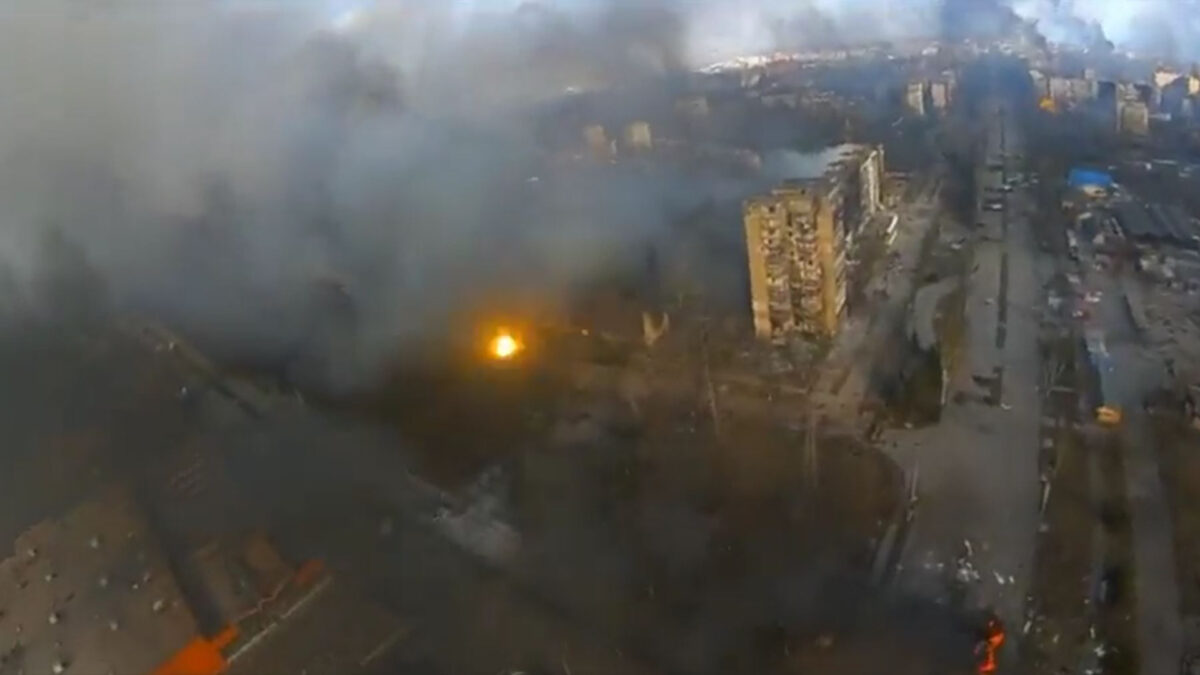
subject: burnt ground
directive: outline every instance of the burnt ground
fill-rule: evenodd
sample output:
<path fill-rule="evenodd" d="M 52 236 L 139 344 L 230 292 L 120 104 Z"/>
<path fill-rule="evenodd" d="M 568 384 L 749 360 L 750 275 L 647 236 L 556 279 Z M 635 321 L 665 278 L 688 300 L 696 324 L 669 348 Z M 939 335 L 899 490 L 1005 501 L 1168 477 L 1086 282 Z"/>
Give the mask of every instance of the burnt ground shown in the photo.
<path fill-rule="evenodd" d="M 1139 648 L 1136 623 L 1134 619 L 1137 597 L 1133 574 L 1134 564 L 1132 523 L 1129 513 L 1129 498 L 1125 475 L 1126 450 L 1120 440 L 1113 435 L 1097 440 L 1093 450 L 1098 453 L 1101 488 L 1099 497 L 1100 519 L 1104 536 L 1102 572 L 1103 591 L 1097 587 L 1096 599 L 1100 603 L 1097 619 L 1097 632 L 1106 644 L 1101 662 L 1104 672 L 1120 675 L 1139 672 Z"/>
<path fill-rule="evenodd" d="M 553 374 L 500 369 L 444 380 L 440 389 L 423 380 L 408 392 L 394 388 L 371 400 L 370 415 L 381 421 L 388 406 L 413 406 L 388 420 L 418 447 L 408 448 L 422 467 L 440 466 L 444 486 L 460 485 L 486 465 L 499 469 L 504 480 L 508 517 L 522 533 L 524 547 L 510 592 L 549 608 L 662 671 L 696 673 L 751 670 L 789 671 L 816 662 L 846 660 L 847 669 L 866 665 L 850 657 L 868 637 L 859 634 L 868 623 L 889 624 L 891 613 L 921 615 L 934 640 L 911 636 L 898 640 L 881 628 L 879 638 L 902 650 L 919 644 L 933 663 L 970 657 L 973 621 L 938 607 L 899 603 L 866 584 L 876 545 L 902 499 L 899 469 L 876 450 L 853 439 L 827 438 L 816 444 L 814 462 L 805 454 L 804 431 L 726 410 L 715 430 L 704 402 L 690 387 L 641 397 L 635 410 L 618 391 L 575 386 Z M 439 410 L 435 394 L 454 393 L 441 417 L 418 412 Z M 895 617 L 896 631 L 910 622 Z"/>
<path fill-rule="evenodd" d="M 1187 619 L 1200 618 L 1200 505 L 1194 497 L 1200 489 L 1200 455 L 1197 451 L 1200 441 L 1197 431 L 1186 426 L 1181 417 L 1174 414 L 1162 414 L 1151 419 L 1156 446 L 1159 450 L 1159 462 L 1160 474 L 1171 510 L 1176 571 L 1179 582 L 1179 602 L 1181 614 Z"/>
<path fill-rule="evenodd" d="M 817 665 L 866 674 L 900 662 L 918 672 L 969 668 L 975 621 L 932 603 L 894 598 L 866 583 L 875 546 L 900 498 L 900 472 L 878 452 L 845 439 L 821 439 L 813 461 L 806 460 L 802 432 L 732 415 L 723 419 L 718 436 L 693 400 L 648 396 L 635 416 L 621 397 L 589 391 L 559 391 L 555 381 L 500 370 L 468 386 L 423 387 L 394 425 L 381 425 L 341 412 L 298 408 L 277 417 L 254 419 L 233 408 L 209 405 L 209 393 L 177 368 L 173 358 L 101 326 L 43 325 L 7 333 L 0 345 L 4 402 L 3 533 L 12 538 L 31 524 L 76 504 L 104 483 L 156 479 L 174 465 L 170 458 L 203 456 L 230 476 L 240 497 L 226 509 L 198 515 L 208 532 L 244 529 L 263 522 L 291 558 L 323 557 L 352 585 L 385 603 L 411 626 L 403 660 L 445 672 L 494 673 L 505 668 L 580 672 L 808 672 Z M 513 569 L 496 569 L 455 547 L 419 521 L 395 510 L 403 471 L 439 476 L 444 485 L 465 485 L 483 467 L 497 467 L 507 487 L 502 511 L 522 531 L 523 551 Z M 438 392 L 447 392 L 459 403 L 440 411 Z"/>
<path fill-rule="evenodd" d="M 1043 513 L 1043 529 L 1038 538 L 1031 591 L 1035 620 L 1021 656 L 1030 672 L 1051 673 L 1074 670 L 1084 660 L 1088 649 L 1092 613 L 1089 601 L 1095 585 L 1096 515 L 1093 494 L 1094 458 L 1077 427 L 1080 409 L 1077 391 L 1075 341 L 1068 336 L 1042 343 L 1043 364 L 1063 363 L 1063 370 L 1054 380 L 1059 391 L 1047 391 L 1042 402 L 1046 416 L 1054 420 L 1053 426 L 1043 426 L 1041 469 L 1052 485 Z"/>

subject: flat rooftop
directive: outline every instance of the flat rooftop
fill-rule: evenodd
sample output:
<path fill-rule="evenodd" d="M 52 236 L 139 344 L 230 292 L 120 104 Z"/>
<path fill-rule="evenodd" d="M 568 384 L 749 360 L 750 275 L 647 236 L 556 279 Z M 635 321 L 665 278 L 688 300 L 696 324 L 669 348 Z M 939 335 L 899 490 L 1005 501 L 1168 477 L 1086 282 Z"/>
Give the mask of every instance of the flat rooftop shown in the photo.
<path fill-rule="evenodd" d="M 84 664 L 88 673 L 149 673 L 195 638 L 198 628 L 160 547 L 151 540 L 146 522 L 126 492 L 113 488 L 97 499 L 83 504 L 61 518 L 40 523 L 17 538 L 13 556 L 0 563 L 0 670 L 13 667 L 12 672 L 51 673 L 56 665 Z"/>
<path fill-rule="evenodd" d="M 343 674 L 370 672 L 392 655 L 392 649 L 405 635 L 405 627 L 393 613 L 344 588 L 319 565 L 310 564 L 292 573 L 262 536 L 251 536 L 243 549 L 208 549 L 204 590 L 224 612 L 228 638 L 205 635 L 194 609 L 196 587 L 189 594 L 181 587 L 178 560 L 172 561 L 155 537 L 153 527 L 129 493 L 120 488 L 110 488 L 60 518 L 43 521 L 17 538 L 12 556 L 0 562 L 0 672 L 52 673 L 57 671 L 131 675 L 172 672 L 250 673 L 295 672 Z M 196 663 L 190 655 L 198 646 L 205 656 L 204 665 L 188 671 L 170 670 L 176 666 Z M 247 591 L 255 596 L 249 603 L 242 597 Z"/>
<path fill-rule="evenodd" d="M 785 182 L 794 181 L 816 180 L 826 176 L 829 172 L 856 155 L 870 151 L 872 146 L 853 143 L 845 143 L 832 146 L 816 152 L 803 153 L 792 151 L 781 151 L 769 153 L 764 157 L 764 173 Z"/>

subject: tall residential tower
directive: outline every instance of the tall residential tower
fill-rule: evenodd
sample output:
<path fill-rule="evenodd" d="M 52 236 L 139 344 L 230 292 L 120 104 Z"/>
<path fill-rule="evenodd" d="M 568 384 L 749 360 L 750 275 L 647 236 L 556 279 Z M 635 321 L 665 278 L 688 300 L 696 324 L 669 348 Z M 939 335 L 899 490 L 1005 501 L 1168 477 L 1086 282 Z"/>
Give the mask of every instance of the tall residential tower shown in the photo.
<path fill-rule="evenodd" d="M 748 256 L 752 312 L 755 334 L 762 339 L 780 339 L 793 332 L 813 337 L 833 337 L 839 330 L 846 306 L 847 292 L 846 283 L 847 261 L 855 236 L 863 222 L 881 209 L 883 168 L 882 150 L 871 146 L 849 145 L 833 149 L 819 176 L 787 180 L 769 193 L 746 200 L 743 212 Z"/>

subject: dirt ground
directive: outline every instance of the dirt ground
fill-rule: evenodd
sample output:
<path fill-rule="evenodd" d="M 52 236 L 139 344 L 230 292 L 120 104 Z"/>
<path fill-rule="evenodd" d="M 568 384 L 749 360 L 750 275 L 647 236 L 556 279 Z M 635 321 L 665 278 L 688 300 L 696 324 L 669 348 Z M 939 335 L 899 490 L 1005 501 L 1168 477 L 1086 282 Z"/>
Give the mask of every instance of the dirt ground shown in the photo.
<path fill-rule="evenodd" d="M 1187 428 L 1175 418 L 1163 416 L 1154 418 L 1153 430 L 1159 453 L 1160 473 L 1173 516 L 1173 535 L 1180 594 L 1180 610 L 1184 616 L 1200 616 L 1200 501 L 1194 497 L 1200 490 L 1200 436 L 1196 431 Z"/>
<path fill-rule="evenodd" d="M 1105 578 L 1115 587 L 1107 602 L 1101 603 L 1097 623 L 1097 631 L 1107 647 L 1101 662 L 1105 673 L 1120 675 L 1138 673 L 1139 667 L 1137 628 L 1134 613 L 1138 601 L 1133 574 L 1134 560 L 1133 556 L 1132 525 L 1129 512 L 1124 463 L 1124 447 L 1117 436 L 1108 436 L 1099 440 L 1093 449 L 1098 455 L 1102 485 L 1099 514 L 1104 534 L 1103 561 Z"/>
<path fill-rule="evenodd" d="M 1090 609 L 1086 600 L 1091 595 L 1095 520 L 1089 477 L 1091 458 L 1078 433 L 1067 426 L 1043 437 L 1054 441 L 1052 457 L 1047 457 L 1047 468 L 1053 465 L 1053 489 L 1044 516 L 1045 531 L 1040 534 L 1035 557 L 1035 572 L 1031 588 L 1033 610 L 1038 618 L 1034 620 L 1029 637 L 1024 643 L 1025 651 L 1021 656 L 1028 672 L 1052 674 L 1073 670 L 1082 662 L 1087 645 Z"/>
<path fill-rule="evenodd" d="M 530 545 L 521 571 L 579 616 L 585 616 L 675 670 L 707 673 L 718 667 L 761 670 L 785 667 L 788 654 L 799 654 L 825 633 L 850 635 L 860 609 L 851 608 L 862 596 L 875 548 L 903 493 L 899 469 L 877 451 L 848 439 L 824 439 L 809 456 L 802 432 L 770 426 L 761 421 L 724 417 L 718 435 L 688 407 L 662 401 L 645 412 L 644 422 L 635 435 L 566 436 L 576 441 L 526 452 L 518 464 L 514 497 L 520 526 Z"/>

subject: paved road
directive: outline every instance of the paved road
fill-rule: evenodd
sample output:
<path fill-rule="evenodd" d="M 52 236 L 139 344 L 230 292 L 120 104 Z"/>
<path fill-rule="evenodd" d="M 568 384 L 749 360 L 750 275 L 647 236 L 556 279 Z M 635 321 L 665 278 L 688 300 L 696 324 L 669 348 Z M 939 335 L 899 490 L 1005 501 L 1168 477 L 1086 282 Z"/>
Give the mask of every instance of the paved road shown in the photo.
<path fill-rule="evenodd" d="M 883 346 L 894 337 L 893 328 L 904 318 L 913 287 L 913 272 L 919 261 L 921 245 L 936 220 L 940 194 L 940 179 L 915 201 L 900 210 L 896 240 L 892 247 L 896 262 L 894 267 L 885 272 L 884 284 L 888 296 L 871 303 L 869 307 L 848 319 L 831 352 L 822 365 L 813 389 L 814 397 L 826 418 L 853 427 L 859 423 L 859 413 L 869 388 L 874 357 L 886 351 Z"/>
<path fill-rule="evenodd" d="M 1037 347 L 1038 326 L 1035 309 L 1042 299 L 1035 259 L 1037 247 L 1021 207 L 1028 196 L 1017 192 L 1009 196 L 1006 217 L 984 214 L 989 226 L 977 234 L 974 251 L 979 267 L 968 280 L 966 362 L 951 384 L 951 401 L 937 426 L 891 433 L 887 438 L 888 450 L 900 464 L 919 474 L 919 508 L 903 552 L 897 583 L 920 592 L 953 596 L 954 560 L 969 547 L 971 565 L 979 577 L 965 584 L 965 602 L 970 606 L 993 608 L 1010 625 L 1021 626 L 1034 553 L 1040 491 L 1038 468 L 1040 409 L 1037 392 L 1040 368 Z M 1020 146 L 1012 120 L 996 116 L 989 131 L 989 163 L 1000 161 L 1000 124 L 1006 125 L 1004 136 L 1009 152 Z M 1001 405 L 995 406 L 978 401 L 983 390 L 973 375 L 992 376 L 999 373 Z M 953 402 L 958 391 L 969 395 L 959 403 Z M 990 182 L 1000 179 L 984 170 Z"/>

